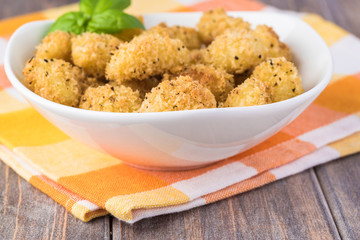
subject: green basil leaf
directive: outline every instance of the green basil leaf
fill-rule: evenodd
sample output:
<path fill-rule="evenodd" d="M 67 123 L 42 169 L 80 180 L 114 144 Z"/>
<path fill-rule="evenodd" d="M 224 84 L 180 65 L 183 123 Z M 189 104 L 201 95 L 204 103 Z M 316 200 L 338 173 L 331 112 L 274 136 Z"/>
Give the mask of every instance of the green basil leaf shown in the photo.
<path fill-rule="evenodd" d="M 144 29 L 144 27 L 140 20 L 135 17 L 118 10 L 107 10 L 107 11 L 93 15 L 92 19 L 89 22 L 87 26 L 87 31 L 99 33 L 116 33 L 123 29 L 127 29 L 138 28 Z"/>
<path fill-rule="evenodd" d="M 86 27 L 89 20 L 89 18 L 85 16 L 85 14 L 81 12 L 68 12 L 58 18 L 55 22 L 51 27 L 48 33 L 53 32 L 58 30 L 63 31 L 71 32 L 75 34 L 80 34 L 86 31 Z"/>
<path fill-rule="evenodd" d="M 84 14 L 92 15 L 99 1 L 100 0 L 81 0 L 79 4 L 79 8 L 81 12 L 86 13 Z"/>
<path fill-rule="evenodd" d="M 111 9 L 114 10 L 123 10 L 130 6 L 131 2 L 130 0 L 99 0 L 97 4 L 95 10 L 94 8 L 94 13 L 101 13 Z"/>

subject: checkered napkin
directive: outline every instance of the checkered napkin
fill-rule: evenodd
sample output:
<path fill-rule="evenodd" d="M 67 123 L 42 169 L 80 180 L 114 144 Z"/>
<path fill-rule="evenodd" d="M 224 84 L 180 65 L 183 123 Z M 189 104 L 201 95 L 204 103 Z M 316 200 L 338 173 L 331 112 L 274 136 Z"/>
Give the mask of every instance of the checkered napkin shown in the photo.
<path fill-rule="evenodd" d="M 293 122 L 277 134 L 254 148 L 231 158 L 201 169 L 178 172 L 164 172 L 148 171 L 131 168 L 117 159 L 94 150 L 70 138 L 52 125 L 27 104 L 8 82 L 3 65 L 4 53 L 8 38 L 16 28 L 28 21 L 55 18 L 67 11 L 76 9 L 75 4 L 64 7 L 17 17 L 0 22 L 0 158 L 26 180 L 59 203 L 79 219 L 86 221 L 109 213 L 122 220 L 131 223 L 147 217 L 182 211 L 207 204 L 247 191 L 318 165 L 358 151 L 360 150 L 360 41 L 348 32 L 316 15 L 289 12 L 310 24 L 324 39 L 330 48 L 335 64 L 335 73 L 330 84 L 320 96 Z M 224 0 L 196 1 L 192 5 L 190 0 L 157 0 L 156 4 L 146 0 L 134 0 L 129 13 L 140 14 L 151 12 L 174 11 L 200 11 L 221 7 L 229 11 L 245 10 L 264 11 L 280 11 L 274 8 L 249 0 Z"/>

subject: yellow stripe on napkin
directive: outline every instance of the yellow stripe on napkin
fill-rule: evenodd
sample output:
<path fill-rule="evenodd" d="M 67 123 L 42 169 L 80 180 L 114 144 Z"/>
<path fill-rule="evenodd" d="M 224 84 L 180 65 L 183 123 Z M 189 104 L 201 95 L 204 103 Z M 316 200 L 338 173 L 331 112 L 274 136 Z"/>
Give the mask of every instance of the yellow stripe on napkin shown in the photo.
<path fill-rule="evenodd" d="M 317 15 L 313 14 L 306 14 L 302 19 L 306 22 L 317 31 L 320 36 L 321 36 L 328 46 L 330 46 L 348 34 L 345 30 L 334 24 L 330 22 L 325 20 L 321 17 Z"/>
<path fill-rule="evenodd" d="M 360 148 L 360 133 L 357 133 L 340 140 L 333 143 L 329 144 L 329 146 L 337 150 L 341 155 L 342 156 L 344 156 L 352 154 L 358 152 Z"/>
<path fill-rule="evenodd" d="M 157 189 L 150 191 L 145 192 L 126 195 L 122 195 L 111 198 L 107 201 L 105 206 L 108 211 L 124 220 L 129 220 L 133 219 L 131 210 L 143 208 L 151 208 L 160 207 L 185 203 L 189 201 L 189 197 L 185 194 L 178 190 L 170 186 L 165 187 Z"/>
<path fill-rule="evenodd" d="M 4 114 L 0 114 L 0 133 L 1 131 L 0 140 L 1 142 L 11 149 L 21 146 L 38 146 L 51 144 L 63 141 L 69 139 L 69 137 L 54 126 L 39 114 L 35 109 L 31 108 L 27 108 L 22 110 Z"/>
<path fill-rule="evenodd" d="M 106 154 L 100 152 L 76 141 L 70 139 L 62 142 L 41 146 L 19 147 L 15 148 L 14 151 L 16 153 L 24 159 L 36 169 L 50 178 L 55 181 L 61 177 L 66 177 L 80 174 L 116 165 L 121 163 L 121 161 Z"/>

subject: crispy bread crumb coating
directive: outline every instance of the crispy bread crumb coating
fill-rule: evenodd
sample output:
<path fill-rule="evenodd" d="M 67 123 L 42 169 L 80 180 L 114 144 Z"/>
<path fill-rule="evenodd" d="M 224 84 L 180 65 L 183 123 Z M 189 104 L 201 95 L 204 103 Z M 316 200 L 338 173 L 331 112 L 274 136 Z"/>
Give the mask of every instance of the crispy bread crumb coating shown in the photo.
<path fill-rule="evenodd" d="M 78 105 L 81 92 L 81 88 L 79 82 L 85 78 L 84 74 L 78 67 L 74 67 L 69 63 L 59 59 L 48 59 L 32 58 L 27 62 L 23 72 L 25 85 L 31 90 L 37 94 L 51 101 L 74 107 Z"/>
<path fill-rule="evenodd" d="M 264 50 L 263 46 L 257 37 L 255 37 L 252 31 L 244 30 L 240 30 L 238 31 L 228 31 L 221 35 L 216 38 L 208 47 L 204 59 L 207 64 L 211 64 L 218 68 L 224 68 L 227 72 L 235 74 L 240 74 L 264 60 Z"/>
<path fill-rule="evenodd" d="M 197 25 L 197 26 L 201 40 L 206 44 L 210 43 L 218 36 L 224 33 L 228 29 L 232 30 L 237 29 L 250 29 L 250 24 L 241 18 L 235 18 L 227 15 L 224 9 L 220 8 L 219 9 L 211 10 L 204 13 L 201 18 Z"/>
<path fill-rule="evenodd" d="M 291 98 L 300 94 L 304 91 L 301 83 L 301 79 L 295 66 L 292 62 L 287 61 L 283 56 L 279 58 L 274 58 L 266 60 L 255 68 L 252 76 L 260 80 L 265 83 L 269 90 L 272 102 L 276 102 L 284 100 Z"/>
<path fill-rule="evenodd" d="M 248 106 L 261 105 L 265 104 L 270 103 L 270 97 L 267 92 L 266 85 L 261 81 L 253 77 L 247 79 L 240 85 L 233 89 L 227 98 L 222 107 L 237 107 Z"/>
<path fill-rule="evenodd" d="M 106 64 L 110 61 L 111 56 L 111 52 L 117 48 L 123 42 L 115 37 L 109 34 L 103 34 L 91 33 L 87 32 L 72 38 L 72 57 L 74 64 L 78 66 L 83 68 L 87 75 L 92 76 L 98 78 L 104 77 Z"/>
<path fill-rule="evenodd" d="M 174 67 L 184 65 L 189 61 L 188 59 L 189 51 L 179 39 L 172 39 L 167 36 L 163 37 L 158 34 L 152 34 L 150 35 L 139 36 L 133 39 L 131 42 L 120 45 L 119 49 L 113 52 L 114 54 L 111 59 L 106 68 L 106 75 L 107 79 L 115 81 L 120 84 L 133 79 L 143 80 L 153 76 L 159 75 L 168 70 Z"/>
<path fill-rule="evenodd" d="M 135 91 L 139 91 L 139 94 L 140 98 L 144 99 L 146 93 L 150 92 L 152 88 L 156 87 L 160 82 L 161 81 L 154 77 L 150 77 L 150 78 L 142 80 L 136 80 L 128 81 L 121 84 L 128 87 L 129 87 Z"/>
<path fill-rule="evenodd" d="M 201 47 L 202 43 L 200 40 L 198 32 L 193 28 L 189 27 L 180 26 L 178 25 L 171 27 L 167 26 L 166 23 L 163 22 L 151 28 L 144 32 L 143 31 L 143 35 L 154 34 L 158 34 L 162 36 L 168 36 L 173 39 L 177 39 L 181 40 L 188 49 L 198 49 Z"/>
<path fill-rule="evenodd" d="M 199 81 L 202 85 L 206 87 L 212 92 L 215 97 L 217 102 L 225 102 L 226 98 L 229 93 L 234 87 L 234 80 L 233 75 L 229 74 L 225 71 L 221 69 L 217 69 L 212 66 L 200 64 L 196 64 L 198 65 L 193 65 L 185 68 L 179 72 L 175 75 L 182 76 L 190 76 L 194 80 Z M 165 78 L 171 78 L 170 75 L 164 75 Z"/>
<path fill-rule="evenodd" d="M 39 58 L 48 59 L 61 59 L 66 61 L 70 61 L 71 57 L 71 40 L 72 36 L 70 33 L 61 31 L 57 31 L 55 32 L 49 33 L 36 48 L 35 57 Z"/>
<path fill-rule="evenodd" d="M 241 74 L 247 70 L 257 65 L 269 57 L 284 57 L 289 60 L 292 60 L 292 55 L 288 46 L 280 41 L 278 35 L 273 30 L 273 29 L 265 25 L 260 25 L 254 30 L 239 30 L 227 31 L 223 34 L 217 37 L 208 47 L 203 57 L 204 61 L 208 64 L 212 64 L 218 67 L 223 68 L 230 73 Z"/>
<path fill-rule="evenodd" d="M 157 112 L 172 111 L 187 110 L 209 108 L 216 108 L 216 101 L 214 95 L 207 88 L 202 85 L 197 81 L 194 81 L 191 77 L 187 76 L 181 76 L 174 80 L 166 80 L 160 83 L 157 87 L 153 88 L 151 92 L 146 94 L 144 102 L 143 102 L 139 111 L 142 112 Z"/>
<path fill-rule="evenodd" d="M 97 79 L 98 78 L 90 77 L 85 77 L 87 78 L 82 78 L 84 79 L 79 82 L 81 89 L 81 91 L 83 94 L 85 90 L 90 87 L 96 87 L 101 86 L 105 84 L 104 82 Z"/>
<path fill-rule="evenodd" d="M 253 32 L 256 37 L 258 37 L 264 46 L 266 50 L 265 54 L 267 58 L 285 57 L 287 60 L 292 61 L 292 55 L 289 47 L 284 43 L 279 40 L 279 37 L 271 27 L 264 25 L 260 25 L 256 27 L 256 28 Z"/>
<path fill-rule="evenodd" d="M 139 28 L 134 28 L 136 29 L 124 29 L 119 32 L 120 33 L 111 34 L 121 40 L 126 42 L 130 41 L 135 37 L 143 33 L 145 31 Z"/>
<path fill-rule="evenodd" d="M 122 85 L 118 86 L 115 86 L 108 84 L 96 87 L 89 87 L 81 98 L 79 108 L 97 111 L 114 112 L 135 112 L 140 108 L 142 100 L 140 99 L 138 91 L 134 91 L 130 88 Z"/>
<path fill-rule="evenodd" d="M 204 60 L 205 52 L 207 50 L 203 49 L 194 49 L 189 52 L 189 65 L 196 64 L 201 64 L 205 62 Z"/>
<path fill-rule="evenodd" d="M 115 34 L 99 34 L 87 32 L 77 36 L 70 33 L 59 31 L 48 34 L 36 48 L 35 57 L 28 61 L 23 71 L 25 85 L 37 94 L 49 100 L 66 105 L 90 110 L 112 112 L 160 112 L 222 107 L 234 107 L 260 105 L 286 100 L 304 92 L 298 71 L 292 61 L 293 57 L 289 47 L 281 41 L 275 31 L 269 26 L 259 25 L 252 29 L 249 23 L 240 18 L 228 16 L 223 8 L 205 12 L 195 28 L 180 26 L 169 27 L 165 22 L 144 31 L 140 29 L 127 29 Z"/>

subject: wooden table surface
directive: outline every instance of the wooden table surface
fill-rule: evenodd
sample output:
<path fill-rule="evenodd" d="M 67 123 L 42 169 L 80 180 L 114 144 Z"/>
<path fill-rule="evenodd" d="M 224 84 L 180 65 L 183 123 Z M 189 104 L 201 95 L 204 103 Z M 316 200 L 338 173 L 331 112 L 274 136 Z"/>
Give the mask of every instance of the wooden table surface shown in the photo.
<path fill-rule="evenodd" d="M 317 167 L 246 193 L 212 204 L 187 211 L 143 220 L 133 225 L 126 224 L 110 216 L 101 217 L 88 223 L 84 223 L 74 217 L 61 206 L 22 179 L 8 167 L 0 161 L 0 239 L 137 239 L 360 239 L 360 154 L 355 154 Z M 334 22 L 360 37 L 360 0 L 263 0 L 262 2 L 284 9 L 317 13 L 327 19 Z M 74 0 L 1 0 L 0 18 L 5 18 L 25 13 L 75 2 Z"/>

